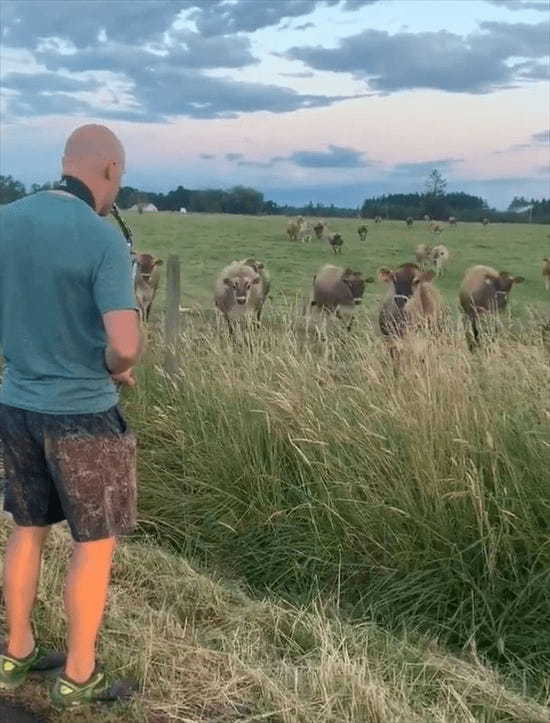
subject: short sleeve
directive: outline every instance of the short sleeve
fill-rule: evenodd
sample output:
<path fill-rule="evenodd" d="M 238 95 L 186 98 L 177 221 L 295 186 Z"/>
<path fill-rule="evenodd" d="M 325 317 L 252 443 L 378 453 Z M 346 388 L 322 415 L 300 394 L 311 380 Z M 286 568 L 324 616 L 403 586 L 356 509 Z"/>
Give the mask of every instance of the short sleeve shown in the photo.
<path fill-rule="evenodd" d="M 95 270 L 93 285 L 94 302 L 102 315 L 109 311 L 137 309 L 132 280 L 130 256 L 128 246 L 121 237 L 117 234 L 107 246 L 100 261 Z"/>

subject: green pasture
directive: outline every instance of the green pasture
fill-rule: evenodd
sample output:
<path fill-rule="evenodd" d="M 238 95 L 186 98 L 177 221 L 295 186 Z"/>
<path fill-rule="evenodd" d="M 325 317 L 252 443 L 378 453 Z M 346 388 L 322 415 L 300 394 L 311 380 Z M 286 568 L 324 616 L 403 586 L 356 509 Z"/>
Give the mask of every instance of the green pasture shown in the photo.
<path fill-rule="evenodd" d="M 325 263 L 335 263 L 363 271 L 366 275 L 375 276 L 379 266 L 395 266 L 414 259 L 414 248 L 421 243 L 444 243 L 452 254 L 445 277 L 436 282 L 451 307 L 456 308 L 457 289 L 465 269 L 474 264 L 486 264 L 525 277 L 527 281 L 514 289 L 511 300 L 515 309 L 532 305 L 540 309 L 548 308 L 549 296 L 544 289 L 541 273 L 541 259 L 550 255 L 550 226 L 534 224 L 494 224 L 484 227 L 479 223 L 459 223 L 457 227 L 446 226 L 441 234 L 434 234 L 424 221 L 416 221 L 411 229 L 401 221 L 385 221 L 376 225 L 373 220 L 335 219 L 327 221 L 330 231 L 341 233 L 344 239 L 342 255 L 335 256 L 326 241 L 313 240 L 310 244 L 291 243 L 286 236 L 287 218 L 274 216 L 258 217 L 206 214 L 183 214 L 166 212 L 137 214 L 132 212 L 123 215 L 134 233 L 137 251 L 154 253 L 165 260 L 171 253 L 179 255 L 182 265 L 182 305 L 208 307 L 212 305 L 212 290 L 216 274 L 232 260 L 255 256 L 266 264 L 273 278 L 272 305 L 265 310 L 270 314 L 279 307 L 308 295 L 313 274 Z M 366 313 L 376 307 L 377 301 L 387 290 L 382 282 L 367 285 L 365 297 Z M 356 230 L 363 222 L 369 227 L 366 243 L 361 243 Z M 164 294 L 162 290 L 157 304 L 163 305 Z"/>

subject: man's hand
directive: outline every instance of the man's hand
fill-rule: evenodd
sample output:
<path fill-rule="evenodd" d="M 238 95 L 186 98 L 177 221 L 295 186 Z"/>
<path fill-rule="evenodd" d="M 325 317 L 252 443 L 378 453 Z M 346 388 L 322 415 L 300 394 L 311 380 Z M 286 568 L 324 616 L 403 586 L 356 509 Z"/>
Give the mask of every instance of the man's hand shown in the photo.
<path fill-rule="evenodd" d="M 113 374 L 111 375 L 114 382 L 127 386 L 132 387 L 136 385 L 136 380 L 133 373 L 133 369 L 131 368 L 124 372 L 117 374 Z"/>

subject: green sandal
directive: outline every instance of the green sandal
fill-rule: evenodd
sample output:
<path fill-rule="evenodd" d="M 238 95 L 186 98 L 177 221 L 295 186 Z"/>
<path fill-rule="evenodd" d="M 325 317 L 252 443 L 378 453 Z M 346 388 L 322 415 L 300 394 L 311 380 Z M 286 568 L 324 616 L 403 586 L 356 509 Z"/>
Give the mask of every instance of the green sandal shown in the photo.
<path fill-rule="evenodd" d="M 106 703 L 129 700 L 135 694 L 137 686 L 134 681 L 124 680 L 110 682 L 101 668 L 96 666 L 96 668 L 86 683 L 78 684 L 71 680 L 64 674 L 59 675 L 50 691 L 50 698 L 52 705 L 56 710 L 60 711 L 86 704 L 99 702 Z"/>
<path fill-rule="evenodd" d="M 0 689 L 7 690 L 14 690 L 24 683 L 30 673 L 36 672 L 44 673 L 61 668 L 64 664 L 66 658 L 63 654 L 51 652 L 36 644 L 34 651 L 24 658 L 18 658 L 9 655 L 5 652 L 0 653 Z"/>

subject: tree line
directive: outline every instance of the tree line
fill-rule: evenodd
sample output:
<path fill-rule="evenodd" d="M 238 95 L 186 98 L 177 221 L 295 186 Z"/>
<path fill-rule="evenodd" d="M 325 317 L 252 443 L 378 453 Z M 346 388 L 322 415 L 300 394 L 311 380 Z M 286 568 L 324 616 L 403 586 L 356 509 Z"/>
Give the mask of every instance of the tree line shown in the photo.
<path fill-rule="evenodd" d="M 378 217 L 395 220 L 403 220 L 410 216 L 414 219 L 422 219 L 427 213 L 432 219 L 445 220 L 454 215 L 459 221 L 479 221 L 485 218 L 495 222 L 519 222 L 550 223 L 550 199 L 537 200 L 516 196 L 505 212 L 490 208 L 483 198 L 462 192 L 446 193 L 447 181 L 434 169 L 427 179 L 424 192 L 388 194 L 367 198 L 359 208 L 353 208 L 311 203 L 302 206 L 280 205 L 271 200 L 265 200 L 263 193 L 253 188 L 240 185 L 227 189 L 188 189 L 180 185 L 166 193 L 147 192 L 130 186 L 121 187 L 116 202 L 122 210 L 151 203 L 160 211 L 178 211 L 183 208 L 192 213 L 220 213 L 254 215 L 267 215 L 323 217 L 373 218 Z M 56 188 L 60 183 L 32 184 L 29 189 L 10 176 L 0 176 L 0 204 L 8 203 L 36 192 Z"/>

